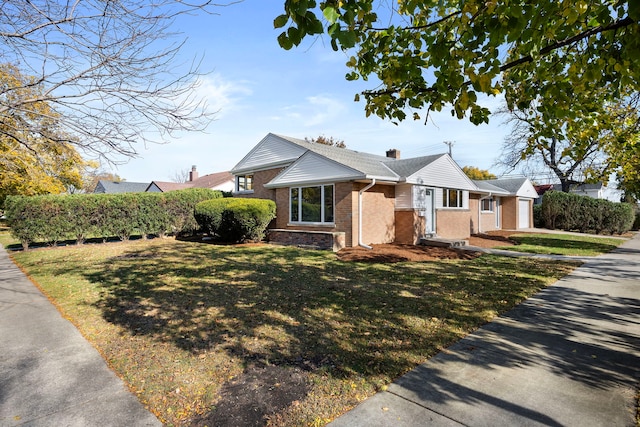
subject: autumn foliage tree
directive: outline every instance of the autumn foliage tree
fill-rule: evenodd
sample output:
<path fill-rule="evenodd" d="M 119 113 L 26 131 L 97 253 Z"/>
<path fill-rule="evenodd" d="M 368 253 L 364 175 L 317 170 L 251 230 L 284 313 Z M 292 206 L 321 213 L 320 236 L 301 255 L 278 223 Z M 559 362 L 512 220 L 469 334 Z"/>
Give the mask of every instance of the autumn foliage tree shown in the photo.
<path fill-rule="evenodd" d="M 465 174 L 471 179 L 476 180 L 482 180 L 497 179 L 496 175 L 493 174 L 487 170 L 484 170 L 477 167 L 471 166 L 464 166 L 462 169 Z"/>
<path fill-rule="evenodd" d="M 475 124 L 488 122 L 490 111 L 479 102 L 479 94 L 491 95 L 504 94 L 510 109 L 526 109 L 541 96 L 558 101 L 543 106 L 551 114 L 564 116 L 581 115 L 584 111 L 582 105 L 572 102 L 574 94 L 605 86 L 610 100 L 619 97 L 621 89 L 640 89 L 640 3 L 636 0 L 576 0 L 521 2 L 474 0 L 405 0 L 394 2 L 378 0 L 344 1 L 285 0 L 283 14 L 275 18 L 274 27 L 284 29 L 278 37 L 279 45 L 287 50 L 297 46 L 308 36 L 327 35 L 334 50 L 342 50 L 348 55 L 346 79 L 371 81 L 371 88 L 357 95 L 356 99 L 364 98 L 366 113 L 398 122 L 409 116 L 423 120 L 429 111 L 440 111 L 447 106 L 457 118 L 467 117 Z"/>
<path fill-rule="evenodd" d="M 82 172 L 88 164 L 74 148 L 74 139 L 61 128 L 60 115 L 49 103 L 43 101 L 31 102 L 29 108 L 16 108 L 9 110 L 0 110 L 0 206 L 7 195 L 25 195 L 52 194 L 65 192 L 69 186 L 82 187 Z M 0 98 L 3 104 L 12 104 L 21 99 L 39 99 L 44 89 L 33 77 L 22 75 L 17 67 L 10 64 L 0 64 Z"/>

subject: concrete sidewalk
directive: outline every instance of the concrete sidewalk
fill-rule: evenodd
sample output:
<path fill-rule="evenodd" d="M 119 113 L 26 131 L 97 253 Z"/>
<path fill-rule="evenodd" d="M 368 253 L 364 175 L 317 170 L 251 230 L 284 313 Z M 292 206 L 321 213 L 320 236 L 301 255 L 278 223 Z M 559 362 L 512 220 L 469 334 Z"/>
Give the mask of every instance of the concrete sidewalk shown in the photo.
<path fill-rule="evenodd" d="M 486 325 L 399 379 L 390 386 L 331 423 L 333 427 L 362 426 L 635 426 L 635 394 L 640 384 L 640 234 L 611 253 L 590 259 L 573 273 L 537 294 L 505 315 Z"/>
<path fill-rule="evenodd" d="M 62 317 L 58 311 L 11 261 L 4 249 L 0 247 L 0 426 L 161 426 L 160 422 L 144 408 L 118 377 L 110 370 L 101 356 L 83 337 L 71 323 Z"/>

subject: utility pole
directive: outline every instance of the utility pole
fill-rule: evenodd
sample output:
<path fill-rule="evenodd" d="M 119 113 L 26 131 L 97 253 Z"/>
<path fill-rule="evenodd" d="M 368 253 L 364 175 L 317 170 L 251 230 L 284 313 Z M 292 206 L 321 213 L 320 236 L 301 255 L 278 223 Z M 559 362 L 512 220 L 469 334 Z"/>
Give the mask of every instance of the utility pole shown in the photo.
<path fill-rule="evenodd" d="M 449 147 L 448 155 L 449 154 L 452 158 L 452 146 L 454 145 L 455 141 L 443 141 L 443 143 Z"/>

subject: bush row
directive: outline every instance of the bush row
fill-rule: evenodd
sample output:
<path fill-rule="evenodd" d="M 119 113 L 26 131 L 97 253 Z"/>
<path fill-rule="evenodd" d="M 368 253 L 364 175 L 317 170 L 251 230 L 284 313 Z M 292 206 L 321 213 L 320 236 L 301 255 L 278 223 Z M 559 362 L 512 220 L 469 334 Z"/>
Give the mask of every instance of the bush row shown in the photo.
<path fill-rule="evenodd" d="M 195 210 L 195 217 L 202 231 L 207 232 L 219 240 L 226 242 L 261 241 L 265 236 L 266 229 L 271 220 L 275 218 L 276 206 L 274 202 L 269 200 L 246 198 L 228 198 L 203 201 L 197 204 Z"/>
<path fill-rule="evenodd" d="M 30 243 L 39 242 L 55 243 L 65 240 L 75 240 L 78 244 L 82 243 L 88 238 L 103 238 L 117 237 L 126 241 L 131 235 L 154 235 L 163 236 L 170 233 L 191 233 L 198 228 L 194 215 L 195 204 L 204 200 L 222 197 L 222 192 L 198 188 L 161 193 L 86 194 L 71 195 L 21 196 L 9 196 L 5 202 L 6 214 L 12 234 L 20 240 L 25 250 Z"/>
<path fill-rule="evenodd" d="M 606 200 L 556 191 L 550 191 L 544 194 L 542 205 L 539 211 L 540 216 L 539 222 L 542 226 L 552 229 L 559 229 L 569 231 L 592 232 L 598 233 L 621 234 L 631 230 L 636 216 L 632 205 L 627 203 L 616 203 Z"/>

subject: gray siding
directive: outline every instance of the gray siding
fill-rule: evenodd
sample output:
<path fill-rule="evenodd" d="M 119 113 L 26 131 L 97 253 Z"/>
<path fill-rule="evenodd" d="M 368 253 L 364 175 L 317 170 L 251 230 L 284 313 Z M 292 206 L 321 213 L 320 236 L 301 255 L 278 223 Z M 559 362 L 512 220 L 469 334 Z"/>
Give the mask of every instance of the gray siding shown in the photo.
<path fill-rule="evenodd" d="M 235 174 L 249 171 L 267 169 L 273 166 L 289 163 L 294 161 L 302 155 L 306 150 L 302 147 L 272 134 L 269 134 L 257 145 L 230 171 Z"/>
<path fill-rule="evenodd" d="M 412 183 L 443 188 L 451 188 L 465 190 L 477 190 L 476 186 L 464 173 L 450 157 L 446 156 L 442 156 L 407 178 L 407 181 Z"/>
<path fill-rule="evenodd" d="M 361 173 L 310 151 L 304 155 L 290 167 L 286 169 L 269 183 L 269 186 L 276 186 L 281 187 L 293 184 L 343 181 L 356 178 L 363 177 Z"/>

